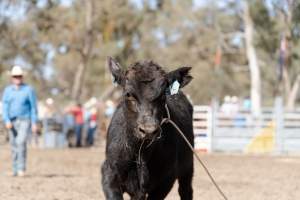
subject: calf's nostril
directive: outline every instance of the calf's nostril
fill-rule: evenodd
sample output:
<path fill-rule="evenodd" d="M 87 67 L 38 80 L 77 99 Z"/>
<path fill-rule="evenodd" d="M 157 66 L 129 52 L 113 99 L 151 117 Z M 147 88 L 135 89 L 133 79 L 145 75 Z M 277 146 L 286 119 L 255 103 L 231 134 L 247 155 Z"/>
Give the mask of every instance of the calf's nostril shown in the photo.
<path fill-rule="evenodd" d="M 139 126 L 139 131 L 142 133 L 146 134 L 145 130 L 140 127 Z"/>

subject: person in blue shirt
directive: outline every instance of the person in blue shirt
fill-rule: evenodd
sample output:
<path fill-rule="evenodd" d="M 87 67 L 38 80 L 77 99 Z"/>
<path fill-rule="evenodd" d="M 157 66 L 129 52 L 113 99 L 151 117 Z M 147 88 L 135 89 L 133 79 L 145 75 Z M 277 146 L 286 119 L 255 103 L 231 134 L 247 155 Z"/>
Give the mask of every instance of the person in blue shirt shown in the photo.
<path fill-rule="evenodd" d="M 4 90 L 2 98 L 2 116 L 6 127 L 9 131 L 9 138 L 12 151 L 13 171 L 13 176 L 24 176 L 26 168 L 27 144 L 27 138 L 30 132 L 30 127 L 33 133 L 37 131 L 37 100 L 35 92 L 33 88 L 23 82 L 23 69 L 19 66 L 14 66 L 11 71 L 11 76 L 12 84 L 6 87 Z"/>

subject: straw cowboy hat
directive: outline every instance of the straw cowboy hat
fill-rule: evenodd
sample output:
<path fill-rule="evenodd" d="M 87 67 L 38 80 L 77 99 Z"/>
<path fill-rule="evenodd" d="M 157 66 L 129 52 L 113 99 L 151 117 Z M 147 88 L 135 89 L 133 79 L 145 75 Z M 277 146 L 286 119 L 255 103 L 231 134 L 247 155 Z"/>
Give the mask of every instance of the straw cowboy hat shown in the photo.
<path fill-rule="evenodd" d="M 23 70 L 20 66 L 16 65 L 14 66 L 13 67 L 10 73 L 11 76 L 23 76 L 24 75 L 24 71 Z"/>

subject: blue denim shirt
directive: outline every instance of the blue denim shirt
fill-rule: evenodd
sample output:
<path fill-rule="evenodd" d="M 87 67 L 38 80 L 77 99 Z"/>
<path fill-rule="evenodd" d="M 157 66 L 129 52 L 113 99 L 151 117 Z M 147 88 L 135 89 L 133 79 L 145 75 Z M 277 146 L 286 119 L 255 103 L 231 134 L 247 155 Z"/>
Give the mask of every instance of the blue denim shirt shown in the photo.
<path fill-rule="evenodd" d="M 23 84 L 17 89 L 15 85 L 10 85 L 5 88 L 3 93 L 2 100 L 2 110 L 3 108 L 2 116 L 5 123 L 11 122 L 12 120 L 17 118 L 20 119 L 27 119 L 31 120 L 32 124 L 37 122 L 37 100 L 35 92 L 33 88 L 28 85 L 24 84 Z"/>

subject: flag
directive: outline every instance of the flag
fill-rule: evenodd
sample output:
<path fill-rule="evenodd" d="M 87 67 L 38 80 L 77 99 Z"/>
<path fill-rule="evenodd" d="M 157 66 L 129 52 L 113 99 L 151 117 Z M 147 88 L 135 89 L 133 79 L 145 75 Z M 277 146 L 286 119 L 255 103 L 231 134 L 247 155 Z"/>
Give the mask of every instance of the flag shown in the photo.
<path fill-rule="evenodd" d="M 287 41 L 285 35 L 282 35 L 280 43 L 279 61 L 279 65 L 277 69 L 277 72 L 278 78 L 281 82 L 282 79 L 283 73 L 283 68 L 285 67 L 287 54 Z"/>
<path fill-rule="evenodd" d="M 220 46 L 218 46 L 216 52 L 214 60 L 214 63 L 216 67 L 220 66 L 221 62 L 222 55 L 222 51 Z"/>

